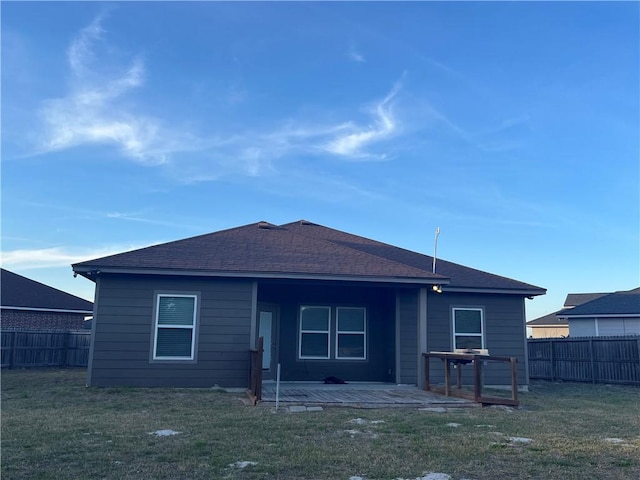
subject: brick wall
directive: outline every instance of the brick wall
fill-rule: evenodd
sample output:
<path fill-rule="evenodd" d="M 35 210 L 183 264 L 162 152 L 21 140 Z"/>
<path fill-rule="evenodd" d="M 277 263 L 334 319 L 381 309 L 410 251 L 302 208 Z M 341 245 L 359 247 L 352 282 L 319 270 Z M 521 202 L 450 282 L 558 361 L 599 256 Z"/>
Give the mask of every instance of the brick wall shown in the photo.
<path fill-rule="evenodd" d="M 62 330 L 77 330 L 85 328 L 85 314 L 81 314 L 54 312 L 45 312 L 18 310 L 11 310 L 3 309 L 0 314 L 0 327 L 3 329 L 22 329 L 45 330 L 53 329 Z"/>

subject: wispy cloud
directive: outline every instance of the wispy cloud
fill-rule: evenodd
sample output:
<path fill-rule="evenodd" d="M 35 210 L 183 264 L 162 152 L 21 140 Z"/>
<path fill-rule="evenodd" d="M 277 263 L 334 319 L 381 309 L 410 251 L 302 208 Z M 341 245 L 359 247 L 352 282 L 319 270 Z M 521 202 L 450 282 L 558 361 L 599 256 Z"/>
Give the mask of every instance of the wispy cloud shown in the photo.
<path fill-rule="evenodd" d="M 373 124 L 366 126 L 349 125 L 349 131 L 334 138 L 324 145 L 324 149 L 331 153 L 345 157 L 358 158 L 363 158 L 376 156 L 365 151 L 365 147 L 385 139 L 395 132 L 397 128 L 397 122 L 393 114 L 392 107 L 392 101 L 397 94 L 400 88 L 400 83 L 397 83 L 386 97 L 371 108 L 371 114 L 373 118 Z M 385 154 L 377 156 L 379 158 L 385 158 Z"/>
<path fill-rule="evenodd" d="M 145 67 L 142 58 L 135 57 L 125 66 L 109 65 L 105 58 L 99 58 L 96 53 L 105 43 L 105 31 L 102 26 L 104 15 L 99 15 L 74 38 L 67 50 L 67 58 L 70 74 L 67 96 L 46 101 L 40 111 L 45 131 L 40 146 L 40 152 L 60 150 L 84 144 L 114 144 L 120 147 L 125 155 L 143 163 L 159 164 L 166 162 L 167 142 L 158 120 L 136 113 L 126 106 L 123 100 L 126 95 L 143 86 L 145 79 Z"/>
<path fill-rule="evenodd" d="M 142 246 L 123 246 L 122 245 L 95 249 L 64 247 L 55 247 L 39 249 L 21 249 L 6 251 L 2 251 L 2 266 L 7 269 L 24 270 L 64 266 L 69 266 L 74 263 L 106 256 L 138 248 L 142 248 Z"/>
<path fill-rule="evenodd" d="M 351 44 L 347 53 L 347 57 L 351 60 L 358 63 L 362 63 L 366 61 L 365 57 L 356 49 L 355 45 Z"/>
<path fill-rule="evenodd" d="M 126 212 L 108 212 L 105 216 L 109 219 L 121 220 L 131 222 L 142 223 L 152 225 L 166 226 L 167 227 L 185 229 L 194 229 L 194 225 L 191 225 L 164 220 L 160 220 L 146 217 L 143 212 L 128 213 Z"/>
<path fill-rule="evenodd" d="M 281 121 L 278 127 L 268 130 L 247 129 L 243 131 L 193 134 L 158 118 L 145 114 L 142 103 L 136 108 L 131 100 L 134 94 L 144 91 L 147 74 L 143 58 L 132 53 L 124 63 L 112 53 L 117 49 L 109 42 L 108 32 L 104 29 L 105 15 L 99 15 L 76 35 L 67 49 L 67 62 L 69 70 L 68 90 L 65 96 L 45 101 L 39 113 L 45 129 L 38 148 L 40 153 L 63 150 L 83 145 L 112 145 L 118 147 L 125 157 L 146 165 L 159 165 L 177 179 L 184 182 L 211 181 L 232 174 L 254 176 L 278 174 L 277 159 L 306 155 L 321 157 L 332 156 L 347 160 L 378 160 L 388 158 L 387 154 L 378 148 L 380 143 L 398 132 L 399 123 L 392 108 L 401 86 L 399 81 L 383 99 L 365 107 L 370 119 L 370 124 L 362 124 L 348 117 L 334 123 L 295 118 Z M 352 47 L 350 51 L 353 61 L 363 61 L 364 57 Z M 242 90 L 242 100 L 248 93 Z"/>

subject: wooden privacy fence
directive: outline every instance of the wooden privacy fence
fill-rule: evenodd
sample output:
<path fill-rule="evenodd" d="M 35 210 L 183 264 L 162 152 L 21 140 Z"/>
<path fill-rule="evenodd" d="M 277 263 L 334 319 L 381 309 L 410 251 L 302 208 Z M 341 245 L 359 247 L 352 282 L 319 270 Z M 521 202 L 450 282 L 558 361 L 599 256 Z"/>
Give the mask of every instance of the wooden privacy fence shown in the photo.
<path fill-rule="evenodd" d="M 590 337 L 535 339 L 528 339 L 529 375 L 531 379 L 541 379 L 599 383 L 610 383 L 636 385 L 640 385 L 640 336 L 628 336 L 624 337 Z"/>
<path fill-rule="evenodd" d="M 87 331 L 65 331 L 57 330 L 35 331 L 12 330 L 0 332 L 1 346 L 1 368 L 54 367 L 86 367 L 88 362 L 91 333 Z"/>

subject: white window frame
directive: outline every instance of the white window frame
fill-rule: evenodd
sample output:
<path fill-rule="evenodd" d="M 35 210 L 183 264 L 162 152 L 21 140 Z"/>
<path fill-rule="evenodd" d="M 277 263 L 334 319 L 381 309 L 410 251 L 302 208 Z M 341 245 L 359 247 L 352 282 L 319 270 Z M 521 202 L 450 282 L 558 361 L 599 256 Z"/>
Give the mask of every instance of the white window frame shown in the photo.
<path fill-rule="evenodd" d="M 480 307 L 452 307 L 452 341 L 454 350 L 458 348 L 456 340 L 458 336 L 465 336 L 469 337 L 471 336 L 480 337 L 481 341 L 481 349 L 485 349 L 485 320 L 484 309 Z M 480 333 L 456 332 L 456 311 L 475 311 L 480 312 Z"/>
<path fill-rule="evenodd" d="M 324 305 L 301 305 L 299 311 L 299 328 L 298 351 L 298 358 L 303 360 L 310 359 L 319 359 L 326 360 L 331 358 L 330 337 L 332 318 L 332 311 L 331 307 Z M 326 334 L 327 342 L 327 356 L 306 356 L 302 354 L 302 342 L 303 334 Z M 303 329 L 303 322 L 302 313 L 304 308 L 318 308 L 327 310 L 328 312 L 327 330 L 315 330 Z"/>
<path fill-rule="evenodd" d="M 154 334 L 152 358 L 154 360 L 189 361 L 195 360 L 196 333 L 198 304 L 198 295 L 192 294 L 157 293 L 156 296 L 154 325 Z M 174 324 L 159 324 L 160 300 L 165 297 L 193 298 L 194 302 L 193 309 L 192 325 Z M 158 331 L 161 329 L 186 329 L 191 330 L 191 347 L 189 356 L 158 356 L 157 351 Z"/>
<path fill-rule="evenodd" d="M 336 307 L 335 309 L 336 313 L 335 318 L 335 359 L 353 361 L 353 360 L 358 361 L 367 360 L 367 309 L 364 307 Z M 339 355 L 339 344 L 338 340 L 340 335 L 361 335 L 363 338 L 363 357 L 345 357 Z M 340 310 L 363 310 L 363 331 L 341 331 L 339 328 L 339 324 Z"/>

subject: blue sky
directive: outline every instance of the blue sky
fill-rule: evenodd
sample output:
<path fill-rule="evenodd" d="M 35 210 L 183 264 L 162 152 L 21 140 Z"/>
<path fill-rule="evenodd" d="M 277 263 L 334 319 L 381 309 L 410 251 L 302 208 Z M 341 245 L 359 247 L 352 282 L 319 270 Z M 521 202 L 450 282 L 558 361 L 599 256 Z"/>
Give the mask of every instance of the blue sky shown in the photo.
<path fill-rule="evenodd" d="M 72 276 L 70 263 L 263 220 L 281 223 L 304 219 L 432 255 L 435 228 L 440 226 L 438 257 L 547 288 L 549 294 L 526 303 L 528 320 L 560 308 L 567 293 L 626 290 L 639 286 L 640 4 L 636 2 L 263 3 L 157 2 L 115 3 L 79 2 L 2 2 L 2 267 L 92 300 L 93 283 Z"/>

